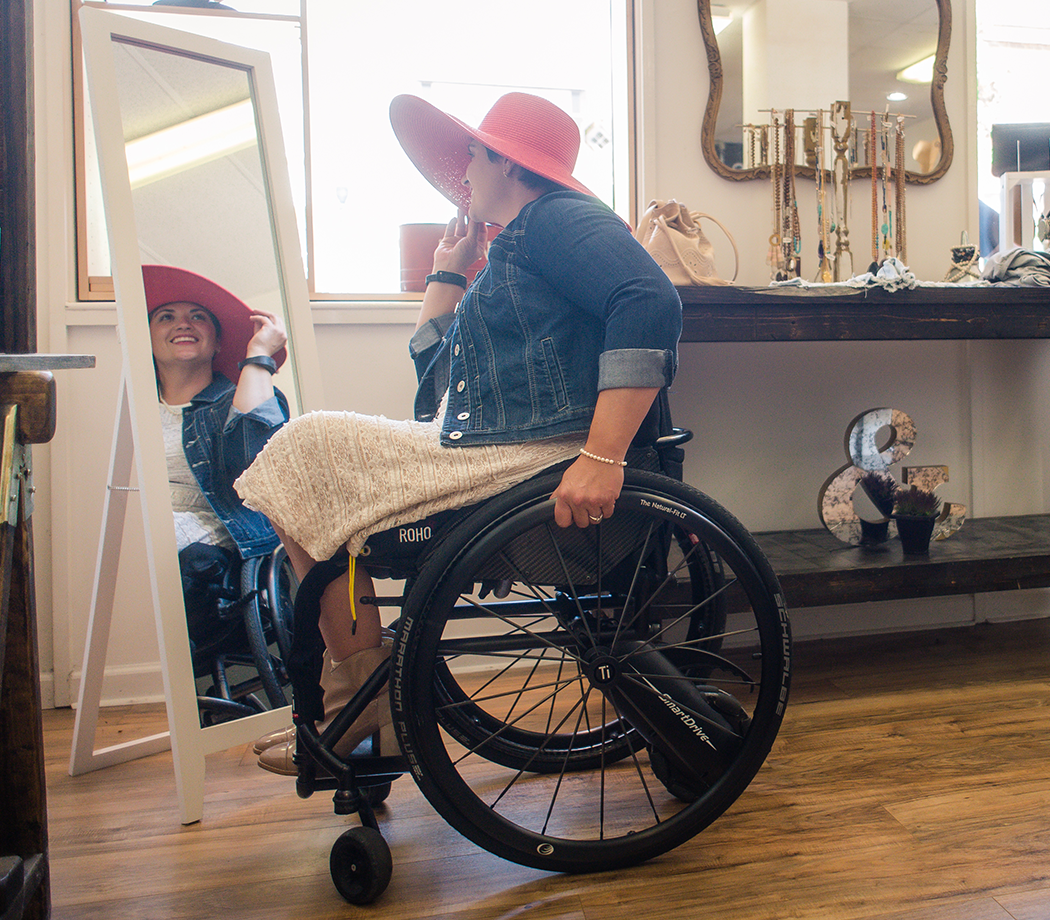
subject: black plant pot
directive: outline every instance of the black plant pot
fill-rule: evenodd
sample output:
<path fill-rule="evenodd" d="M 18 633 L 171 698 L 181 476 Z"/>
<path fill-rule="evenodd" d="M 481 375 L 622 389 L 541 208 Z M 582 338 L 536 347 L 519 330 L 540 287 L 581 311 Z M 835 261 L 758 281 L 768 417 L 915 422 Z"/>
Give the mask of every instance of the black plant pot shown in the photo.
<path fill-rule="evenodd" d="M 861 545 L 875 545 L 883 543 L 887 541 L 888 537 L 889 519 L 879 522 L 871 522 L 860 518 L 861 532 Z"/>
<path fill-rule="evenodd" d="M 903 553 L 907 555 L 928 555 L 931 537 L 936 520 L 935 516 L 895 516 L 898 533 L 901 541 Z"/>

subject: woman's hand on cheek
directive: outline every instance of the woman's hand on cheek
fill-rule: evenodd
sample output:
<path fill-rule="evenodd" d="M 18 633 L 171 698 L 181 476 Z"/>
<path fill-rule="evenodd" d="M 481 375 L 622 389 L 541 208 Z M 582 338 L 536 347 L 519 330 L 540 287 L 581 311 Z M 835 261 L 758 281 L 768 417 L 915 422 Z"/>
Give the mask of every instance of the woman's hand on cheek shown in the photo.
<path fill-rule="evenodd" d="M 439 243 L 434 256 L 434 271 L 444 270 L 466 275 L 468 268 L 485 255 L 487 243 L 486 229 L 483 223 L 468 221 L 466 213 L 461 209 L 455 218 L 449 221 L 445 235 Z"/>
<path fill-rule="evenodd" d="M 555 522 L 563 528 L 574 524 L 579 527 L 586 527 L 612 516 L 615 504 L 623 485 L 623 471 L 621 467 L 598 463 L 581 457 L 566 470 L 558 487 L 551 496 L 555 501 Z"/>

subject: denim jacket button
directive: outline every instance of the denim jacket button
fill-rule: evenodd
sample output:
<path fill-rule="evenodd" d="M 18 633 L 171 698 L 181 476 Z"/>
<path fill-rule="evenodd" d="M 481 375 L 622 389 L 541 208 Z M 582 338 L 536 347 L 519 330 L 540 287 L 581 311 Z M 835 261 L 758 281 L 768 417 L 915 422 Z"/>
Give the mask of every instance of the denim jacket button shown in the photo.
<path fill-rule="evenodd" d="M 470 411 L 463 411 L 457 415 L 457 419 L 462 421 L 470 418 Z"/>
<path fill-rule="evenodd" d="M 449 433 L 449 438 L 452 440 L 457 440 L 463 437 L 463 431 L 456 430 Z"/>
<path fill-rule="evenodd" d="M 465 381 L 461 380 L 458 383 L 456 388 L 457 392 L 462 392 L 466 386 Z"/>
<path fill-rule="evenodd" d="M 457 343 L 454 347 L 454 348 L 453 352 L 454 356 L 458 356 L 460 354 L 461 348 L 459 344 Z"/>

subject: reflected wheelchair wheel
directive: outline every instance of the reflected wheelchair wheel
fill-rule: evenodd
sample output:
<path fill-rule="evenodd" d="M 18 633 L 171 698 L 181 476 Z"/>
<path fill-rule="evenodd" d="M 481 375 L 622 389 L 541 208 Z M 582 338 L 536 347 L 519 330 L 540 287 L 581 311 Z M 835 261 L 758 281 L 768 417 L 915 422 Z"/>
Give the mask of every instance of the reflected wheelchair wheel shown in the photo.
<path fill-rule="evenodd" d="M 710 824 L 738 798 L 764 762 L 779 728 L 789 690 L 790 631 L 776 577 L 750 535 L 729 513 L 697 490 L 660 476 L 629 470 L 613 518 L 586 530 L 556 527 L 550 496 L 560 476 L 540 477 L 487 503 L 450 533 L 419 575 L 406 602 L 392 666 L 392 703 L 403 752 L 424 795 L 452 826 L 487 850 L 519 863 L 553 871 L 589 871 L 631 865 L 674 848 Z"/>

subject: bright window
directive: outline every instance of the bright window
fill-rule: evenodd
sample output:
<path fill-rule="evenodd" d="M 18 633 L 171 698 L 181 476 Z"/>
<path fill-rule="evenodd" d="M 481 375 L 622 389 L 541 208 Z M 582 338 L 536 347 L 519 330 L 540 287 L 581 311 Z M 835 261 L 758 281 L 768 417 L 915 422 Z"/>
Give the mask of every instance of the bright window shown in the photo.
<path fill-rule="evenodd" d="M 534 0 L 526 4 L 497 0 L 462 0 L 451 7 L 424 0 L 380 4 L 341 0 L 223 0 L 237 13 L 164 8 L 143 4 L 98 4 L 177 28 L 268 51 L 273 59 L 294 195 L 311 289 L 319 299 L 381 299 L 400 293 L 399 226 L 404 223 L 447 222 L 453 207 L 418 174 L 398 145 L 388 122 L 388 102 L 399 93 L 414 93 L 471 124 L 477 124 L 498 95 L 515 89 L 545 96 L 569 112 L 579 124 L 583 140 L 576 175 L 619 212 L 628 217 L 628 52 L 626 0 Z M 82 232 L 81 277 L 104 278 L 110 271 L 90 142 L 83 174 Z"/>
<path fill-rule="evenodd" d="M 992 126 L 1033 123 L 1050 124 L 1050 97 L 1045 91 L 1047 61 L 1050 54 L 1050 4 L 1043 0 L 977 0 L 978 154 L 978 195 L 983 205 L 997 213 L 1000 208 L 1000 179 L 992 173 Z M 982 206 L 982 224 L 988 211 Z"/>

